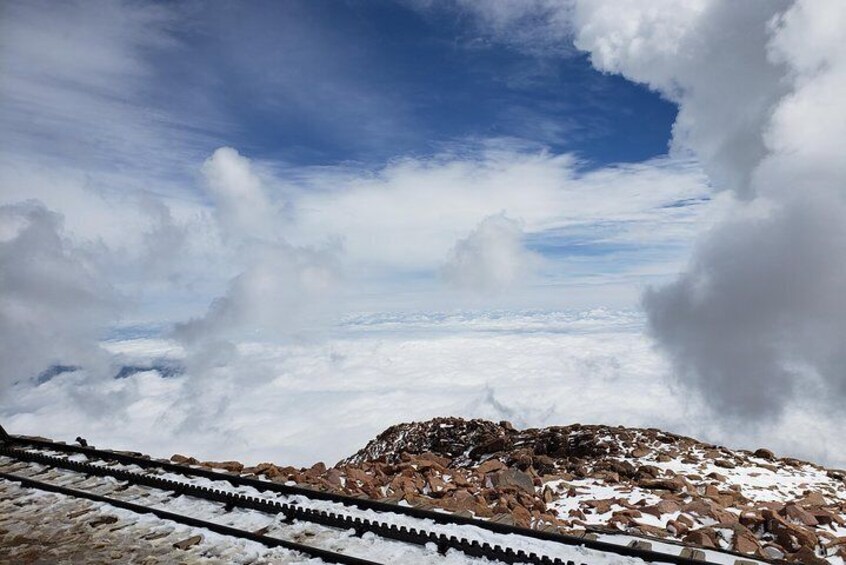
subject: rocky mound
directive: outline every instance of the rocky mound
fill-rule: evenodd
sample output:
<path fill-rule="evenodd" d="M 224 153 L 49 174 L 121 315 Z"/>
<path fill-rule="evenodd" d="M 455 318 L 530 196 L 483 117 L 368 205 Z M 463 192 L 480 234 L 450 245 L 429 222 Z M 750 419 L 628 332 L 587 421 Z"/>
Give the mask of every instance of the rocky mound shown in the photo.
<path fill-rule="evenodd" d="M 306 470 L 267 464 L 246 468 L 235 462 L 205 464 L 347 494 L 449 510 L 467 515 L 536 528 L 555 528 L 566 533 L 621 533 L 649 536 L 791 563 L 816 564 L 843 563 L 846 559 L 846 473 L 790 458 L 778 458 L 765 448 L 752 452 L 730 450 L 659 430 L 583 425 L 516 430 L 507 422 L 439 418 L 430 421 L 397 425 L 386 430 L 357 453 L 329 469 L 321 462 Z"/>

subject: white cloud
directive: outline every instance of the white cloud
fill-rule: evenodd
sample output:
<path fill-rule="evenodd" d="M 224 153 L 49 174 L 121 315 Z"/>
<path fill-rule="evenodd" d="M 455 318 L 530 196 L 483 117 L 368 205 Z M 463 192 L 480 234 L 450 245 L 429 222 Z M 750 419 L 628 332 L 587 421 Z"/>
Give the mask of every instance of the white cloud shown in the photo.
<path fill-rule="evenodd" d="M 214 200 L 214 208 L 223 245 L 229 249 L 235 265 L 243 265 L 243 270 L 230 279 L 223 294 L 213 299 L 205 314 L 176 325 L 174 335 L 189 347 L 188 370 L 194 373 L 208 371 L 210 366 L 206 359 L 214 348 L 235 353 L 235 346 L 227 341 L 245 338 L 285 340 L 295 333 L 313 327 L 319 319 L 325 324 L 324 316 L 340 306 L 336 289 L 340 278 L 339 257 L 341 249 L 337 242 L 324 241 L 322 247 L 293 247 L 278 234 L 283 219 L 267 194 L 265 184 L 255 171 L 252 162 L 233 149 L 226 147 L 217 150 L 203 165 L 202 170 L 206 185 Z M 216 362 L 223 363 L 226 359 L 220 356 Z"/>
<path fill-rule="evenodd" d="M 252 260 L 249 267 L 230 281 L 224 295 L 214 299 L 205 315 L 176 326 L 176 336 L 190 344 L 200 340 L 212 340 L 247 335 L 267 339 L 272 337 L 283 338 L 291 332 L 314 323 L 318 314 L 332 311 L 337 305 L 320 307 L 321 303 L 332 302 L 334 289 L 339 275 L 337 267 L 337 249 L 329 248 L 320 250 L 292 247 L 284 243 L 264 244 L 251 250 Z"/>
<path fill-rule="evenodd" d="M 442 275 L 448 283 L 462 289 L 501 291 L 532 278 L 540 258 L 525 247 L 522 227 L 519 222 L 501 214 L 487 217 L 466 237 L 457 241 L 442 269 Z"/>
<path fill-rule="evenodd" d="M 475 151 L 447 153 L 431 159 L 404 159 L 373 171 L 349 171 L 345 174 L 317 170 L 303 181 L 302 189 L 291 202 L 291 219 L 285 233 L 292 243 L 313 244 L 334 236 L 343 238 L 348 260 L 373 273 L 386 270 L 418 272 L 436 270 L 458 239 L 466 236 L 483 217 L 504 213 L 523 222 L 525 234 L 590 230 L 604 225 L 602 239 L 658 244 L 686 241 L 695 230 L 713 220 L 706 217 L 704 199 L 710 191 L 698 166 L 688 161 L 657 160 L 642 164 L 614 166 L 582 174 L 577 172 L 573 156 L 495 144 Z M 681 200 L 696 205 L 672 207 Z"/>
<path fill-rule="evenodd" d="M 49 163 L 55 166 L 70 164 L 77 170 L 105 172 L 113 174 L 142 173 L 149 180 L 184 174 L 184 158 L 198 158 L 197 146 L 204 135 L 186 128 L 179 118 L 165 110 L 163 101 L 174 96 L 159 97 L 155 55 L 178 53 L 179 45 L 172 32 L 179 21 L 177 11 L 164 5 L 121 1 L 102 4 L 74 1 L 56 5 L 38 0 L 33 2 L 9 2 L 4 4 L 0 32 L 0 67 L 4 70 L 0 91 L 0 123 L 4 131 L 0 146 L 3 152 L 24 163 Z M 213 129 L 210 115 L 206 128 Z"/>
<path fill-rule="evenodd" d="M 274 212 L 262 186 L 262 181 L 252 169 L 250 161 L 239 154 L 237 150 L 229 147 L 220 147 L 204 163 L 201 169 L 208 189 L 214 201 L 215 211 L 226 236 L 240 238 L 252 236 L 264 239 L 272 237 L 273 225 L 278 219 L 274 218 Z"/>
<path fill-rule="evenodd" d="M 0 357 L 3 361 L 0 371 L 0 388 L 5 389 L 12 383 L 19 380 L 30 384 L 33 378 L 53 364 L 99 366 L 106 357 L 98 344 L 111 323 L 115 322 L 120 308 L 117 295 L 106 281 L 95 257 L 99 250 L 75 246 L 64 236 L 61 216 L 50 211 L 37 201 L 28 201 L 17 204 L 0 206 L 0 348 Z"/>
<path fill-rule="evenodd" d="M 844 376 L 846 303 L 841 289 L 846 285 L 846 192 L 846 162 L 839 153 L 846 140 L 846 105 L 841 94 L 846 88 L 846 45 L 840 31 L 846 24 L 846 5 L 839 1 L 697 0 L 681 3 L 670 0 L 579 0 L 555 3 L 525 3 L 513 9 L 507 1 L 494 3 L 493 18 L 483 14 L 487 2 L 470 2 L 479 20 L 503 43 L 513 43 L 499 31 L 520 26 L 522 39 L 537 34 L 536 48 L 545 50 L 550 26 L 562 34 L 571 33 L 575 46 L 587 52 L 597 70 L 618 74 L 652 88 L 679 105 L 671 147 L 674 155 L 694 155 L 716 188 L 728 189 L 738 198 L 720 197 L 732 209 L 711 229 L 705 231 L 687 267 L 675 283 L 648 292 L 644 298 L 651 329 L 673 361 L 678 382 L 693 390 L 723 417 L 734 416 L 749 421 L 806 421 L 829 411 L 846 396 Z"/>
<path fill-rule="evenodd" d="M 676 9 L 655 9 L 655 2 L 580 2 L 576 11 L 576 45 L 589 51 L 596 67 L 647 83 L 680 104 L 680 113 L 674 129 L 674 145 L 695 151 L 708 174 L 746 198 L 756 198 L 702 239 L 688 269 L 674 284 L 648 292 L 645 303 L 655 335 L 675 362 L 679 379 L 709 400 L 718 411 L 741 418 L 769 419 L 784 414 L 797 404 L 825 409 L 826 402 L 842 402 L 846 389 L 842 368 L 846 353 L 844 336 L 846 268 L 843 258 L 846 247 L 846 167 L 838 149 L 846 142 L 846 105 L 839 94 L 846 88 L 846 46 L 836 30 L 846 25 L 846 6 L 841 2 L 703 2 Z"/>
<path fill-rule="evenodd" d="M 771 18 L 789 5 L 787 1 L 758 0 L 740 3 L 708 0 L 689 2 L 645 2 L 633 0 L 626 2 L 577 2 L 574 17 L 576 46 L 590 53 L 592 63 L 599 70 L 621 74 L 631 80 L 647 84 L 679 105 L 679 113 L 673 128 L 673 148 L 678 151 L 693 150 L 718 187 L 729 188 L 746 197 L 755 193 L 749 182 L 751 169 L 767 154 L 762 133 L 777 101 L 786 91 L 781 67 L 769 63 L 767 48 Z"/>
<path fill-rule="evenodd" d="M 234 363 L 210 368 L 208 374 L 162 379 L 153 373 L 138 373 L 126 379 L 92 385 L 82 373 L 64 374 L 37 388 L 17 388 L 0 410 L 5 427 L 14 433 L 36 433 L 68 440 L 80 434 L 97 445 L 146 451 L 165 457 L 176 451 L 207 458 L 308 465 L 317 460 L 332 462 L 355 451 L 389 424 L 447 414 L 469 417 L 510 418 L 519 426 L 559 425 L 572 422 L 654 426 L 739 448 L 771 447 L 777 452 L 843 466 L 846 449 L 837 410 L 818 412 L 810 422 L 807 409 L 792 408 L 775 426 L 732 426 L 715 419 L 682 388 L 672 386 L 669 367 L 642 332 L 642 317 L 630 312 L 597 311 L 580 313 L 471 313 L 357 318 L 334 330 L 332 339 L 283 344 L 243 343 Z M 110 349 L 140 360 L 175 354 L 166 344 L 141 340 L 107 344 Z"/>
<path fill-rule="evenodd" d="M 572 2 L 564 0 L 484 0 L 454 0 L 450 2 L 435 0 L 403 0 L 406 4 L 424 13 L 447 10 L 455 12 L 458 16 L 471 15 L 476 24 L 475 32 L 481 37 L 472 37 L 468 39 L 470 47 L 491 40 L 503 43 L 530 54 L 542 57 L 574 55 L 576 51 L 568 40 L 572 29 Z"/>

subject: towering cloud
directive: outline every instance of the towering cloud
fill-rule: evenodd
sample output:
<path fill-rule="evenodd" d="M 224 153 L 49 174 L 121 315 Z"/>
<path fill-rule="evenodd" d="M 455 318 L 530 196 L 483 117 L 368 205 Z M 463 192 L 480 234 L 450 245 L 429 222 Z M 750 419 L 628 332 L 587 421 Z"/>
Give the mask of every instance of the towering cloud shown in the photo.
<path fill-rule="evenodd" d="M 732 189 L 742 200 L 733 217 L 704 237 L 685 272 L 672 284 L 646 292 L 644 301 L 653 334 L 674 361 L 680 381 L 694 388 L 719 411 L 740 416 L 778 415 L 790 398 L 810 390 L 818 398 L 843 399 L 846 389 L 846 175 L 842 149 L 846 139 L 846 45 L 840 32 L 846 24 L 846 4 L 838 1 L 760 1 L 738 2 L 716 0 L 659 6 L 654 2 L 579 2 L 575 11 L 576 45 L 589 52 L 595 67 L 647 84 L 678 103 L 681 111 L 674 129 L 674 148 L 694 151 L 717 186 Z"/>
<path fill-rule="evenodd" d="M 478 290 L 503 290 L 532 274 L 533 268 L 539 259 L 523 245 L 523 231 L 520 223 L 501 214 L 487 217 L 466 237 L 456 243 L 442 271 L 444 278 L 451 284 L 457 287 Z"/>
<path fill-rule="evenodd" d="M 175 335 L 186 344 L 205 348 L 210 343 L 217 344 L 232 337 L 248 335 L 257 338 L 279 337 L 306 326 L 320 310 L 320 298 L 333 286 L 337 276 L 337 245 L 328 245 L 320 248 L 292 246 L 278 234 L 276 225 L 281 221 L 262 181 L 256 173 L 252 162 L 232 148 L 224 147 L 216 150 L 202 167 L 206 188 L 215 205 L 214 209 L 222 239 L 244 265 L 242 272 L 230 280 L 223 295 L 213 300 L 206 314 L 177 326 Z"/>
<path fill-rule="evenodd" d="M 246 237 L 251 236 L 268 237 L 272 229 L 273 220 L 270 202 L 264 191 L 261 180 L 254 171 L 249 160 L 230 147 L 220 147 L 203 163 L 202 170 L 208 192 L 215 204 L 215 211 L 224 235 L 232 237 Z"/>
<path fill-rule="evenodd" d="M 502 42 L 551 55 L 561 53 L 548 45 L 570 33 L 575 47 L 588 53 L 593 67 L 642 83 L 679 105 L 671 146 L 674 153 L 695 155 L 716 190 L 728 191 L 735 201 L 732 215 L 702 237 L 685 271 L 674 283 L 647 291 L 643 299 L 652 334 L 674 362 L 677 377 L 720 412 L 745 417 L 778 416 L 790 401 L 810 392 L 818 406 L 824 397 L 841 403 L 846 392 L 846 216 L 846 162 L 841 153 L 846 140 L 846 45 L 841 31 L 846 25 L 846 4 L 838 0 L 694 0 L 679 3 L 672 0 L 571 0 L 516 3 L 457 0 L 455 5 L 476 14 L 480 25 Z"/>
<path fill-rule="evenodd" d="M 117 303 L 112 289 L 105 283 L 92 258 L 84 249 L 74 245 L 64 237 L 61 216 L 50 211 L 36 200 L 0 206 L 0 360 L 0 391 L 12 382 L 30 380 L 53 364 L 89 366 L 99 360 L 103 354 L 98 345 L 98 339 L 115 318 Z"/>

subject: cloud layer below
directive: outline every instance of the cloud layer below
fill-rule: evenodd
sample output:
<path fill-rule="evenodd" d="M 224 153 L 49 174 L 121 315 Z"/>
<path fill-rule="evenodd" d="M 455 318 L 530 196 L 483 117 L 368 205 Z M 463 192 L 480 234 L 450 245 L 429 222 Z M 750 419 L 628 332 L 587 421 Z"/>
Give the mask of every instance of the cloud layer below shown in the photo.
<path fill-rule="evenodd" d="M 321 459 L 330 463 L 358 449 L 385 427 L 398 422 L 447 414 L 510 420 L 519 426 L 539 426 L 575 422 L 654 426 L 742 448 L 773 447 L 775 451 L 843 466 L 846 449 L 836 412 L 816 414 L 812 419 L 802 409 L 792 408 L 777 426 L 737 428 L 712 419 L 704 407 L 690 400 L 684 389 L 670 386 L 669 367 L 642 333 L 643 318 L 635 312 L 513 312 L 354 317 L 335 329 L 330 340 L 284 344 L 242 342 L 237 360 L 207 368 L 203 375 L 182 375 L 164 379 L 154 372 L 139 372 L 123 379 L 100 384 L 83 372 L 65 373 L 36 388 L 17 387 L 14 404 L 0 411 L 7 429 L 68 439 L 77 432 L 96 444 L 146 450 L 163 457 L 179 451 L 206 458 L 237 458 L 252 462 L 267 460 L 305 465 Z M 107 348 L 138 365 L 163 357 L 180 358 L 185 354 L 177 344 L 154 340 L 108 342 Z"/>
<path fill-rule="evenodd" d="M 460 2 L 455 7 L 475 16 L 480 34 L 543 61 L 588 52 L 595 69 L 644 84 L 680 106 L 668 157 L 589 169 L 576 153 L 555 153 L 534 141 L 501 137 L 454 139 L 426 155 L 400 156 L 380 164 L 337 163 L 316 168 L 258 157 L 219 138 L 228 125 L 219 108 L 199 104 L 188 113 L 154 80 L 156 58 L 191 51 L 176 30 L 189 14 L 141 3 L 113 3 L 104 11 L 79 2 L 40 12 L 27 3 L 10 3 L 0 36 L 3 72 L 0 159 L 0 415 L 13 431 L 60 435 L 70 428 L 99 442 L 159 452 L 166 447 L 212 457 L 272 458 L 293 463 L 344 456 L 391 422 L 444 414 L 510 418 L 522 426 L 600 420 L 622 413 L 620 424 L 657 426 L 746 447 L 767 446 L 842 465 L 844 450 L 833 415 L 846 397 L 846 192 L 846 106 L 841 99 L 846 87 L 846 6 L 841 2 L 696 0 L 680 6 L 670 1 Z M 345 82 L 350 116 L 401 113 L 352 77 Z M 636 307 L 642 295 L 646 320 L 621 314 L 566 317 L 555 312 L 594 306 Z M 291 108 L 321 106 L 286 81 Z M 117 340 L 101 345 L 108 335 L 155 335 L 159 340 Z M 167 378 L 139 367 L 173 367 Z M 433 315 L 471 309 L 488 313 L 461 316 Z M 641 332 L 647 328 L 667 362 Z"/>

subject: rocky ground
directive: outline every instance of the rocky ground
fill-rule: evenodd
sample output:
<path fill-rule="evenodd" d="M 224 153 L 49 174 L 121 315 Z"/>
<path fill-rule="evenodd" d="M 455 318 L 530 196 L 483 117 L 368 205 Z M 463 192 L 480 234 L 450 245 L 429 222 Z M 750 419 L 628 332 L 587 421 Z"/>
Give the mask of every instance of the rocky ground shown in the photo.
<path fill-rule="evenodd" d="M 656 537 L 707 548 L 717 548 L 780 561 L 810 565 L 846 562 L 846 473 L 790 458 L 777 458 L 770 450 L 735 451 L 658 430 L 582 425 L 516 430 L 508 423 L 448 418 L 392 426 L 357 453 L 330 468 L 321 462 L 305 470 L 265 463 L 249 468 L 237 462 L 202 462 L 176 454 L 173 461 L 210 466 L 341 493 L 446 510 L 526 527 L 547 528 L 583 535 L 587 531 L 615 532 Z"/>

